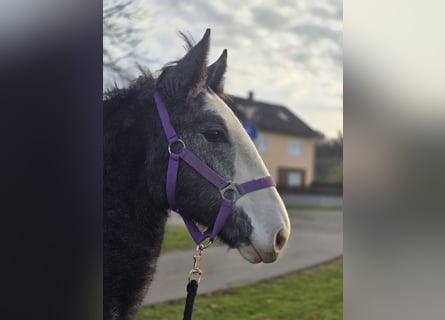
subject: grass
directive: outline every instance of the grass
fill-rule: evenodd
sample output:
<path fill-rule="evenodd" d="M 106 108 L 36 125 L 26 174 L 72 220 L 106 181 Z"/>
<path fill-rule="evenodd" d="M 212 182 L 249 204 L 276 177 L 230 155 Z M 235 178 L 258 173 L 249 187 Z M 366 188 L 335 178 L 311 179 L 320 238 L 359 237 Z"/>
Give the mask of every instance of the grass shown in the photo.
<path fill-rule="evenodd" d="M 190 249 L 194 250 L 196 248 L 196 244 L 189 233 L 187 229 L 184 225 L 171 225 L 167 224 L 161 251 L 163 253 L 178 250 L 185 250 Z M 213 246 L 221 245 L 220 241 L 216 238 Z"/>
<path fill-rule="evenodd" d="M 196 246 L 195 242 L 192 239 L 188 231 L 185 226 L 181 225 L 171 225 L 167 224 L 163 242 L 162 247 L 162 253 L 175 250 L 194 249 Z"/>
<path fill-rule="evenodd" d="M 292 319 L 303 320 L 342 320 L 342 285 L 343 273 L 342 260 L 340 259 L 327 265 L 277 278 L 263 281 L 253 285 L 239 287 L 196 298 L 193 316 L 194 320 L 204 319 L 221 320 L 239 319 L 254 320 Z M 137 319 L 142 320 L 153 319 L 157 320 L 182 319 L 184 300 L 146 307 L 140 310 Z"/>

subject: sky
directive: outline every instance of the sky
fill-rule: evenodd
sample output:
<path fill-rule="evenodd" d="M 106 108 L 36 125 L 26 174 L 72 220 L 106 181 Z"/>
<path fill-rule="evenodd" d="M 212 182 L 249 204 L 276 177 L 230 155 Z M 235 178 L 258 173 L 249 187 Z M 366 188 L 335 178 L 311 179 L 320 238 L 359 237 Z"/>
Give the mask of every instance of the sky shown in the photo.
<path fill-rule="evenodd" d="M 215 1 L 201 0 L 188 1 L 170 0 L 139 0 L 133 5 L 137 6 L 138 18 L 135 23 L 143 36 L 140 43 L 136 46 L 139 56 L 138 63 L 155 73 L 166 63 L 180 58 L 185 54 L 184 43 L 179 36 L 179 31 L 192 35 L 196 41 L 200 40 L 207 28 L 211 28 L 211 44 L 208 63 L 215 61 L 224 49 L 228 48 L 228 68 L 226 73 L 225 92 L 246 98 L 249 91 L 253 91 L 255 100 L 283 105 L 287 107 L 315 130 L 322 132 L 326 137 L 335 138 L 343 129 L 343 50 L 342 39 L 343 17 L 342 2 L 338 0 L 310 0 L 296 1 L 282 0 L 278 1 L 266 0 L 259 1 L 249 0 L 240 1 L 236 0 Z M 109 78 L 105 71 L 104 82 Z"/>

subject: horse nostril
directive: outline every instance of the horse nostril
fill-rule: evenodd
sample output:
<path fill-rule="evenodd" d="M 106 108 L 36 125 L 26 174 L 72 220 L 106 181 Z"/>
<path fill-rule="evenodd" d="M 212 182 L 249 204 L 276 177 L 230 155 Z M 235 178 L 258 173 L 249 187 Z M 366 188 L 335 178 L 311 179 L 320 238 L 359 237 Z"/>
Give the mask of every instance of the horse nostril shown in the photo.
<path fill-rule="evenodd" d="M 275 250 L 278 252 L 283 248 L 286 243 L 287 239 L 284 232 L 284 229 L 281 229 L 281 230 L 277 232 L 275 239 Z"/>

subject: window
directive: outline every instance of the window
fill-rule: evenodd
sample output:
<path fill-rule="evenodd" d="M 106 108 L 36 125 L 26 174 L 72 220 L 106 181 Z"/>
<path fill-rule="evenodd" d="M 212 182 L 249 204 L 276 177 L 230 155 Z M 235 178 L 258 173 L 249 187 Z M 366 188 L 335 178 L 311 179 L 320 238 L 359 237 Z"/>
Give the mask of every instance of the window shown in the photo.
<path fill-rule="evenodd" d="M 306 183 L 305 182 L 306 172 L 304 169 L 300 168 L 293 168 L 279 167 L 278 172 L 278 185 L 281 187 L 286 188 L 297 189 L 304 188 Z"/>
<path fill-rule="evenodd" d="M 266 153 L 269 149 L 269 141 L 267 137 L 263 135 L 259 134 L 258 133 L 257 137 L 254 142 L 259 153 Z"/>
<path fill-rule="evenodd" d="M 293 139 L 289 141 L 289 149 L 288 151 L 290 156 L 301 157 L 303 154 L 303 141 L 299 139 Z"/>
<path fill-rule="evenodd" d="M 291 187 L 301 187 L 303 183 L 303 180 L 302 173 L 298 171 L 291 171 L 289 172 L 288 173 L 288 186 Z"/>

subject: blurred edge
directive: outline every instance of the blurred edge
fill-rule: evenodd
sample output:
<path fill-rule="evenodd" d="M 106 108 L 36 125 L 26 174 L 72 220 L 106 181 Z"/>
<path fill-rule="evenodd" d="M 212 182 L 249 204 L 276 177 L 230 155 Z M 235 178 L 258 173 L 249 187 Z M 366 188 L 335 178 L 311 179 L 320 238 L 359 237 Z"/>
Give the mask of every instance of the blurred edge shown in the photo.
<path fill-rule="evenodd" d="M 92 1 L 19 0 L 3 5 L 0 11 L 0 104 L 1 108 L 0 123 L 0 181 L 1 207 L 0 240 L 2 251 L 0 269 L 2 293 L 0 311 L 3 319 L 102 319 L 102 75 L 102 2 Z"/>
<path fill-rule="evenodd" d="M 102 199 L 102 25 L 102 2 L 68 2 L 22 0 L 3 7 L 0 14 L 1 115 L 0 119 L 2 220 L 1 227 L 2 261 L 0 265 L 3 297 L 0 312 L 5 319 L 102 319 L 101 271 Z M 445 295 L 444 216 L 444 89 L 444 40 L 443 2 L 421 2 L 345 1 L 344 6 L 344 84 L 345 199 L 344 214 L 344 319 L 435 319 L 443 317 L 443 303 Z"/>
<path fill-rule="evenodd" d="M 420 2 L 344 1 L 344 8 L 344 151 L 344 319 L 404 319 L 442 319 L 445 313 L 443 305 L 445 297 L 444 213 L 445 177 L 445 85 L 444 70 L 445 45 L 443 12 L 445 3 L 437 1 Z"/>

